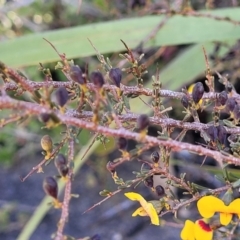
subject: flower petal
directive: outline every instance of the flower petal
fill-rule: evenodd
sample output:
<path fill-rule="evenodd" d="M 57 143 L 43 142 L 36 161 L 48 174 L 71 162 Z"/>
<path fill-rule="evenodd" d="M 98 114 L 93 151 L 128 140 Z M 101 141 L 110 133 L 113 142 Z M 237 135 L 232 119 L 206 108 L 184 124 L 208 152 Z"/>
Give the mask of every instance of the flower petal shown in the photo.
<path fill-rule="evenodd" d="M 230 213 L 232 213 L 237 214 L 240 219 L 240 198 L 239 198 L 237 199 L 236 199 L 229 204 L 228 209 Z"/>
<path fill-rule="evenodd" d="M 216 212 L 225 212 L 227 211 L 227 207 L 224 203 L 223 201 L 216 197 L 212 196 L 205 196 L 198 200 L 197 204 L 198 210 L 202 217 L 207 218 L 211 218 L 215 213 Z"/>
<path fill-rule="evenodd" d="M 133 192 L 127 192 L 129 193 L 125 193 L 125 196 L 129 198 L 130 200 L 135 201 L 139 201 L 142 206 L 146 204 L 147 204 L 147 202 L 140 194 Z"/>
<path fill-rule="evenodd" d="M 147 206 L 147 208 L 142 207 L 144 208 L 144 209 L 148 214 L 151 220 L 151 223 L 154 225 L 160 225 L 159 218 L 159 217 L 156 210 L 153 205 L 152 203 L 148 203 Z"/>
<path fill-rule="evenodd" d="M 132 215 L 134 217 L 138 215 L 141 216 L 148 216 L 147 212 L 142 208 L 144 207 L 141 207 L 137 209 Z"/>
<path fill-rule="evenodd" d="M 130 193 L 125 193 L 125 196 L 129 198 L 130 200 L 135 201 L 139 201 L 142 207 L 137 209 L 133 214 L 132 216 L 140 215 L 141 216 L 149 216 L 151 220 L 151 223 L 155 225 L 159 225 L 159 218 L 157 212 L 152 203 L 147 202 L 140 194 L 132 192 L 128 192 Z"/>
<path fill-rule="evenodd" d="M 184 227 L 181 232 L 180 236 L 182 240 L 195 240 L 194 233 L 194 222 L 190 221 L 191 220 L 186 220 L 185 223 Z"/>
<path fill-rule="evenodd" d="M 204 220 L 200 219 L 201 220 L 197 220 L 194 225 L 194 235 L 196 240 L 212 240 L 213 236 L 213 232 L 208 223 L 207 224 Z"/>
<path fill-rule="evenodd" d="M 230 213 L 223 212 L 223 214 L 221 211 L 220 216 L 220 223 L 225 226 L 226 226 L 231 222 L 232 218 L 232 214 Z"/>

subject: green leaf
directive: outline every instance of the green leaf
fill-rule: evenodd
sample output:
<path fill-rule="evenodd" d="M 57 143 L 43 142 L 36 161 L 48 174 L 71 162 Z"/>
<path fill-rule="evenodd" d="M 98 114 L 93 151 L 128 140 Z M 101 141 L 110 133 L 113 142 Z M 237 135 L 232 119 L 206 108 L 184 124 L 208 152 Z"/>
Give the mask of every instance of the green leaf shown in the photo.
<path fill-rule="evenodd" d="M 43 33 L 31 34 L 14 39 L 5 41 L 0 43 L 0 60 L 6 64 L 13 67 L 18 67 L 38 64 L 40 62 L 42 63 L 55 61 L 59 60 L 58 55 L 43 38 L 47 39 L 57 48 L 59 52 L 64 53 L 70 58 L 84 57 L 96 54 L 94 50 L 86 38 L 90 38 L 101 54 L 112 52 L 124 51 L 124 47 L 120 40 L 121 38 L 127 43 L 130 48 L 134 48 L 140 44 L 141 40 L 148 36 L 151 32 L 163 20 L 163 16 L 146 16 L 140 17 L 85 25 L 83 26 L 45 32 Z M 216 41 L 236 40 L 240 38 L 240 26 L 226 21 L 218 21 L 210 18 L 200 17 L 172 16 L 158 32 L 155 37 L 148 42 L 147 46 L 175 45 L 179 44 L 200 43 Z M 229 17 L 235 20 L 240 20 L 239 8 L 230 8 L 211 11 L 207 12 L 215 16 L 224 17 Z"/>

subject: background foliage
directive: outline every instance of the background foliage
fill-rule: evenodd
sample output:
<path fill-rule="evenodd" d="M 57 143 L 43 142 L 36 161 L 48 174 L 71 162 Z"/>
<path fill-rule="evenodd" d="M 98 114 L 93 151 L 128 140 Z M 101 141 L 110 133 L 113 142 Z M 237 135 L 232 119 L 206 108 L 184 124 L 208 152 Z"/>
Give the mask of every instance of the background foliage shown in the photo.
<path fill-rule="evenodd" d="M 9 66 L 18 69 L 30 79 L 40 82 L 44 75 L 38 69 L 40 63 L 51 70 L 54 80 L 65 81 L 64 76 L 54 69 L 59 57 L 47 42 L 43 38 L 49 40 L 61 53 L 65 53 L 69 59 L 73 59 L 76 64 L 83 66 L 88 63 L 90 72 L 95 69 L 99 69 L 100 65 L 96 57 L 96 52 L 88 41 L 90 39 L 99 52 L 109 58 L 114 66 L 124 67 L 124 61 L 119 58 L 118 54 L 125 52 L 125 48 L 119 39 L 123 39 L 136 54 L 145 53 L 143 60 L 148 68 L 148 74 L 144 76 L 144 87 L 152 87 L 151 75 L 155 75 L 157 64 L 160 71 L 160 79 L 164 89 L 179 90 L 193 82 L 200 81 L 204 79 L 206 69 L 202 46 L 206 49 L 212 69 L 229 76 L 238 91 L 239 70 L 239 47 L 238 42 L 240 35 L 240 10 L 238 1 L 111 1 L 105 0 L 77 1 L 27 1 L 17 1 L 1 2 L 0 23 L 0 60 Z M 38 119 L 34 121 L 24 122 L 17 125 L 9 125 L 0 129 L 0 159 L 3 166 L 1 170 L 5 180 L 1 183 L 3 187 L 0 191 L 2 197 L 0 214 L 4 216 L 0 235 L 5 239 L 29 239 L 32 234 L 32 239 L 48 238 L 54 230 L 58 218 L 52 212 L 45 218 L 50 207 L 47 203 L 50 199 L 44 198 L 40 205 L 36 208 L 44 194 L 41 186 L 43 177 L 34 175 L 26 183 L 21 183 L 18 177 L 24 175 L 40 158 L 40 138 L 49 132 L 40 125 Z M 78 137 L 79 144 L 75 167 L 79 182 L 83 181 L 84 188 L 76 187 L 76 193 L 80 193 L 81 205 L 81 213 L 99 200 L 98 192 L 102 189 L 113 187 L 104 171 L 106 162 L 116 156 L 114 140 L 110 139 L 105 148 L 98 140 L 91 145 L 93 141 L 92 134 L 84 130 Z M 112 201 L 112 205 L 107 205 L 100 210 L 94 209 L 89 217 L 83 218 L 90 223 L 98 214 L 101 210 L 100 219 L 96 224 L 97 228 L 88 233 L 83 231 L 76 222 L 66 228 L 70 234 L 92 235 L 97 233 L 109 239 L 145 239 L 148 232 L 155 231 L 145 222 L 140 221 L 130 229 L 123 231 L 125 225 L 128 220 L 119 215 L 119 211 L 132 208 L 121 197 Z M 131 102 L 132 111 L 140 113 L 150 113 L 144 103 L 134 98 Z M 166 104 L 174 106 L 173 118 L 181 114 L 178 103 L 171 101 Z M 135 79 L 126 75 L 122 83 L 128 85 L 136 85 Z M 60 129 L 51 129 L 51 135 L 57 143 Z M 166 226 L 166 239 L 174 238 L 178 239 L 179 233 L 174 232 L 173 237 Z M 73 200 L 73 211 L 80 206 L 78 200 Z M 72 214 L 71 219 L 78 222 L 82 216 Z M 129 166 L 128 174 L 121 168 L 122 173 L 129 177 L 133 166 Z M 195 15 L 191 12 L 183 11 L 190 7 L 197 11 Z M 82 200 L 81 193 L 91 199 L 91 205 L 89 199 Z M 111 224 L 116 228 L 112 231 L 106 232 Z M 141 226 L 145 226 L 145 231 L 141 232 L 137 230 Z M 83 155 L 90 146 L 90 149 L 82 160 Z M 112 207 L 116 212 L 107 212 Z M 117 219 L 123 219 L 122 226 Z M 46 174 L 53 172 L 50 167 Z M 170 9 L 180 13 L 175 15 Z M 182 162 L 174 161 L 177 166 Z M 207 171 L 211 171 L 211 167 L 207 167 Z M 34 187 L 33 193 L 28 192 Z"/>

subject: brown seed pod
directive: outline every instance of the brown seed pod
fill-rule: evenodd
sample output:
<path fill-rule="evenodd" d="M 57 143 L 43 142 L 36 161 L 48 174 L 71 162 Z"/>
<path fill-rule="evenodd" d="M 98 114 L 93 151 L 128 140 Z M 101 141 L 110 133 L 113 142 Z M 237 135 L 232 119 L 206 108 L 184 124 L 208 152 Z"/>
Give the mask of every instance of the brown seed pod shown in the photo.
<path fill-rule="evenodd" d="M 147 177 L 144 181 L 145 186 L 152 188 L 154 183 L 153 182 L 153 176 L 148 176 L 150 177 Z"/>
<path fill-rule="evenodd" d="M 163 197 L 165 195 L 165 191 L 163 187 L 161 185 L 157 185 L 155 188 L 155 191 L 158 197 Z"/>
<path fill-rule="evenodd" d="M 159 153 L 156 151 L 154 151 L 151 155 L 151 159 L 154 163 L 158 163 L 158 162 L 160 158 Z"/>
<path fill-rule="evenodd" d="M 226 109 L 227 111 L 232 112 L 237 104 L 234 98 L 228 98 L 226 102 Z"/>
<path fill-rule="evenodd" d="M 67 175 L 69 170 L 66 158 L 65 157 L 63 154 L 58 154 L 57 157 L 56 157 L 54 162 L 56 167 L 57 168 L 60 175 L 64 177 Z"/>
<path fill-rule="evenodd" d="M 41 146 L 43 150 L 47 152 L 51 152 L 53 148 L 53 143 L 51 137 L 48 135 L 46 135 L 42 137 L 41 142 Z"/>
<path fill-rule="evenodd" d="M 148 115 L 144 114 L 142 114 L 138 117 L 137 122 L 137 128 L 140 132 L 141 131 L 145 129 L 149 126 L 150 122 Z"/>
<path fill-rule="evenodd" d="M 188 108 L 189 104 L 189 102 L 188 97 L 184 94 L 182 98 L 181 97 L 181 102 L 184 107 L 184 108 Z"/>
<path fill-rule="evenodd" d="M 55 93 L 57 104 L 62 107 L 67 103 L 68 99 L 68 93 L 65 87 L 61 87 L 57 89 Z"/>
<path fill-rule="evenodd" d="M 82 75 L 82 71 L 78 65 L 74 65 L 70 67 L 70 69 L 69 74 L 72 80 L 73 81 L 80 84 L 85 84 L 85 83 L 84 79 Z"/>
<path fill-rule="evenodd" d="M 120 88 L 120 84 L 122 79 L 122 73 L 121 69 L 117 68 L 111 68 L 109 72 L 109 76 L 110 78 L 117 87 Z"/>
<path fill-rule="evenodd" d="M 200 82 L 198 82 L 194 85 L 192 93 L 192 97 L 194 102 L 197 103 L 201 100 L 204 93 L 204 87 L 202 83 Z"/>
<path fill-rule="evenodd" d="M 227 132 L 224 126 L 222 125 L 220 125 L 217 127 L 218 131 L 218 140 L 222 145 L 226 145 L 227 136 Z"/>
<path fill-rule="evenodd" d="M 92 72 L 90 76 L 90 78 L 94 85 L 98 88 L 102 88 L 102 87 L 104 84 L 105 83 L 104 78 L 101 72 L 95 71 L 96 72 Z"/>
<path fill-rule="evenodd" d="M 228 96 L 226 91 L 223 91 L 219 93 L 218 97 L 218 101 L 222 106 L 225 105 L 226 101 L 228 100 Z"/>
<path fill-rule="evenodd" d="M 128 142 L 126 138 L 120 137 L 117 142 L 117 146 L 119 150 L 126 150 L 128 145 Z"/>
<path fill-rule="evenodd" d="M 58 191 L 58 186 L 56 180 L 52 177 L 46 177 L 43 182 L 43 188 L 46 194 L 54 198 L 55 199 L 57 199 Z"/>

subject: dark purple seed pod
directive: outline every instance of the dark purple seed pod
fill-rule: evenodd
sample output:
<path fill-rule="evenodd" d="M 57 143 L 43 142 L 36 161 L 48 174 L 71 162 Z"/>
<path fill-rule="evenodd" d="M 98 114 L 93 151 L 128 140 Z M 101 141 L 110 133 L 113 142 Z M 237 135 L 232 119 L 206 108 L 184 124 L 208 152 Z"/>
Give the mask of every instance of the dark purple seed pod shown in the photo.
<path fill-rule="evenodd" d="M 226 145 L 227 136 L 227 132 L 225 127 L 222 125 L 220 125 L 217 127 L 218 131 L 218 140 L 222 145 Z"/>
<path fill-rule="evenodd" d="M 62 165 L 57 168 L 60 175 L 60 176 L 65 177 L 66 177 L 69 171 L 69 169 L 67 165 Z"/>
<path fill-rule="evenodd" d="M 197 103 L 201 100 L 204 93 L 204 87 L 202 83 L 200 82 L 198 82 L 194 85 L 192 93 L 192 97 L 194 102 Z"/>
<path fill-rule="evenodd" d="M 42 113 L 41 115 L 40 113 L 40 117 L 41 121 L 45 123 L 49 121 L 51 117 L 50 114 L 46 113 Z"/>
<path fill-rule="evenodd" d="M 120 88 L 120 84 L 122 79 L 122 73 L 121 69 L 117 68 L 111 68 L 111 70 L 109 72 L 109 76 L 110 78 L 117 87 Z"/>
<path fill-rule="evenodd" d="M 95 71 L 96 72 L 92 72 L 90 76 L 90 78 L 94 85 L 98 88 L 102 88 L 102 87 L 104 84 L 105 83 L 104 78 L 101 72 Z"/>
<path fill-rule="evenodd" d="M 98 234 L 94 234 L 96 235 L 92 236 L 90 240 L 101 240 L 100 235 Z"/>
<path fill-rule="evenodd" d="M 144 181 L 145 186 L 152 188 L 154 183 L 153 182 L 153 176 L 148 176 L 150 177 L 147 177 Z"/>
<path fill-rule="evenodd" d="M 69 74 L 72 80 L 73 81 L 80 84 L 85 84 L 85 82 L 82 75 L 82 71 L 78 65 L 74 65 L 70 67 L 70 69 Z"/>
<path fill-rule="evenodd" d="M 225 91 L 221 91 L 223 92 L 220 92 L 218 96 L 218 100 L 221 105 L 225 105 L 226 101 L 227 103 L 228 97 L 227 92 Z"/>
<path fill-rule="evenodd" d="M 52 177 L 46 177 L 43 182 L 43 188 L 46 194 L 54 198 L 55 199 L 57 199 L 58 191 L 58 186 L 56 180 Z"/>
<path fill-rule="evenodd" d="M 57 155 L 54 162 L 56 167 L 57 168 L 62 165 L 67 165 L 67 161 L 66 157 L 62 154 L 61 153 Z"/>
<path fill-rule="evenodd" d="M 211 141 L 215 142 L 217 140 L 218 136 L 218 130 L 216 126 L 210 125 L 212 126 L 208 127 L 206 131 L 209 136 L 211 140 Z"/>
<path fill-rule="evenodd" d="M 137 7 L 141 7 L 146 5 L 146 0 L 131 0 L 130 5 L 131 9 L 133 9 Z"/>
<path fill-rule="evenodd" d="M 240 106 L 237 104 L 236 104 L 233 111 L 234 117 L 237 121 L 238 120 L 240 119 Z"/>
<path fill-rule="evenodd" d="M 155 191 L 158 197 L 163 197 L 165 195 L 165 191 L 163 187 L 161 185 L 157 185 L 155 188 Z"/>
<path fill-rule="evenodd" d="M 115 164 L 111 161 L 109 161 L 106 166 L 107 170 L 111 173 L 114 173 L 116 171 L 114 165 Z"/>
<path fill-rule="evenodd" d="M 234 98 L 228 98 L 226 102 L 226 109 L 227 111 L 232 112 L 237 104 Z"/>
<path fill-rule="evenodd" d="M 117 142 L 117 146 L 119 150 L 126 150 L 128 145 L 128 140 L 126 138 L 120 137 Z"/>
<path fill-rule="evenodd" d="M 62 107 L 67 103 L 68 99 L 68 93 L 65 87 L 61 87 L 57 89 L 55 93 L 57 104 Z"/>
<path fill-rule="evenodd" d="M 65 177 L 68 173 L 69 170 L 66 158 L 65 157 L 63 154 L 58 154 L 57 157 L 56 157 L 54 162 L 56 167 L 57 168 L 60 175 Z"/>
<path fill-rule="evenodd" d="M 137 122 L 137 128 L 140 132 L 141 131 L 145 129 L 149 126 L 150 122 L 148 115 L 144 114 L 142 114 L 138 117 Z"/>
<path fill-rule="evenodd" d="M 154 151 L 151 155 L 151 159 L 154 163 L 158 163 L 160 157 L 158 152 L 156 151 Z"/>
<path fill-rule="evenodd" d="M 189 102 L 188 97 L 184 94 L 182 98 L 181 97 L 181 102 L 184 107 L 187 108 L 188 108 L 189 104 Z"/>

